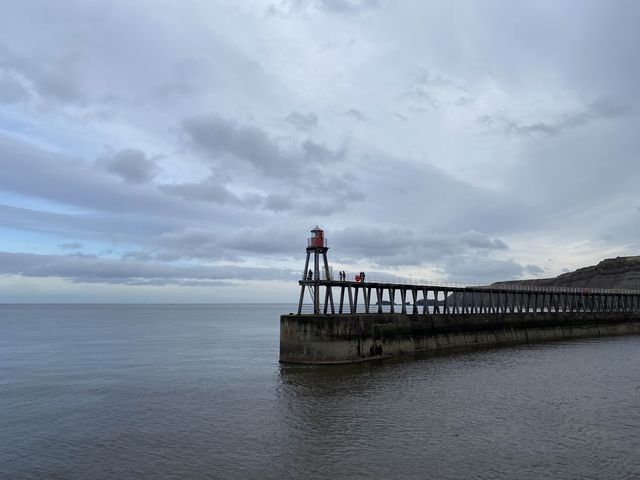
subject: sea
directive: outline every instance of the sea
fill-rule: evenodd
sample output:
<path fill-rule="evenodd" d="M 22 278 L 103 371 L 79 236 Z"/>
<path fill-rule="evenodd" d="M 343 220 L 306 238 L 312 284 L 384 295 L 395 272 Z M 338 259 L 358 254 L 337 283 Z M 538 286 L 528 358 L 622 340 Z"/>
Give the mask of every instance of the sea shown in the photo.
<path fill-rule="evenodd" d="M 0 479 L 539 479 L 640 479 L 640 336 L 627 336 L 542 343 L 398 361 L 387 361 L 339 366 L 287 366 L 278 363 L 279 315 L 294 311 L 294 305 L 4 305 L 0 305 Z"/>

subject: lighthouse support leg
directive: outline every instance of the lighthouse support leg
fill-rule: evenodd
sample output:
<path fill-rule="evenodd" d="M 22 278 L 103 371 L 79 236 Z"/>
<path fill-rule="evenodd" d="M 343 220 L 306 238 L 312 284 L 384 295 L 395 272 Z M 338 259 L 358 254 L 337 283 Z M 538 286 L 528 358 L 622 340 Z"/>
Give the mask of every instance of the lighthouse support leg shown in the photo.
<path fill-rule="evenodd" d="M 302 312 L 302 307 L 304 298 L 305 286 L 303 285 L 301 286 L 301 290 L 298 308 L 298 314 L 299 316 Z"/>
<path fill-rule="evenodd" d="M 349 305 L 350 310 L 349 310 L 351 314 L 355 314 L 356 312 L 354 305 L 352 292 L 352 288 L 350 285 L 347 287 L 348 291 Z"/>
<path fill-rule="evenodd" d="M 324 302 L 323 313 L 326 314 L 328 313 L 328 302 L 330 290 L 331 287 L 329 285 L 325 287 L 325 297 Z"/>
<path fill-rule="evenodd" d="M 370 292 L 371 291 L 367 292 L 367 288 L 364 287 L 362 288 L 365 305 L 365 313 L 370 313 L 369 310 L 369 302 Z"/>
<path fill-rule="evenodd" d="M 391 313 L 395 313 L 395 288 L 390 287 L 389 290 L 390 307 L 390 311 Z"/>
<path fill-rule="evenodd" d="M 320 314 L 320 288 L 319 284 L 320 280 L 319 265 L 319 252 L 316 250 L 314 253 L 314 310 L 314 314 Z"/>
<path fill-rule="evenodd" d="M 305 266 L 303 272 L 302 279 L 303 281 L 307 279 L 307 272 L 309 265 L 310 256 L 310 252 L 308 250 L 307 252 Z M 299 302 L 298 310 L 298 314 L 301 314 L 302 311 L 302 307 L 304 299 L 305 285 L 301 285 L 301 292 Z"/>
<path fill-rule="evenodd" d="M 413 303 L 412 308 L 412 314 L 418 314 L 417 297 L 417 289 L 413 288 L 411 289 Z"/>
<path fill-rule="evenodd" d="M 353 312 L 351 313 L 357 313 L 358 301 L 358 295 L 359 289 L 357 285 L 355 285 L 354 288 L 355 292 L 354 293 L 354 297 Z"/>
<path fill-rule="evenodd" d="M 424 288 L 422 290 L 421 288 L 422 298 L 422 314 L 429 314 L 428 310 L 426 306 L 428 302 L 429 293 L 429 289 Z M 434 289 L 433 293 L 434 299 L 436 294 Z"/>
<path fill-rule="evenodd" d="M 332 276 L 329 267 L 327 258 L 326 251 L 322 252 L 323 258 L 326 276 L 326 281 L 332 282 Z M 328 286 L 327 285 L 328 297 L 331 308 L 331 313 L 335 315 L 335 309 L 332 291 L 331 284 L 330 282 Z"/>

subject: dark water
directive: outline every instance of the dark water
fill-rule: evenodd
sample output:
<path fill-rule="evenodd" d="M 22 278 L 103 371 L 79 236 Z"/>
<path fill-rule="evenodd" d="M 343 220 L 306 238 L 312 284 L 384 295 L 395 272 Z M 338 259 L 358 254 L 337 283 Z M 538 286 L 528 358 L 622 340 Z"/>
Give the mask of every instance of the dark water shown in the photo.
<path fill-rule="evenodd" d="M 141 478 L 158 479 L 372 478 L 507 479 L 640 479 L 640 337 L 623 337 L 497 349 L 407 362 L 391 362 L 340 367 L 282 367 L 277 363 L 279 314 L 291 311 L 291 306 L 14 306 L 0 305 L 0 479 L 103 479 Z"/>

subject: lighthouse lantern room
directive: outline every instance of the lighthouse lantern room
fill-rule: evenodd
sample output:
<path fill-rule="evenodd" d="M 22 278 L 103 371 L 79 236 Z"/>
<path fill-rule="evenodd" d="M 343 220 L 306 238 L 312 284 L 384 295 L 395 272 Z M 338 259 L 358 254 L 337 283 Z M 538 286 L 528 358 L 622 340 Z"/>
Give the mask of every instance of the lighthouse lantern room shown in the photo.
<path fill-rule="evenodd" d="M 308 240 L 308 248 L 326 248 L 327 244 L 326 240 L 324 237 L 324 231 L 317 226 L 311 231 L 312 236 Z"/>

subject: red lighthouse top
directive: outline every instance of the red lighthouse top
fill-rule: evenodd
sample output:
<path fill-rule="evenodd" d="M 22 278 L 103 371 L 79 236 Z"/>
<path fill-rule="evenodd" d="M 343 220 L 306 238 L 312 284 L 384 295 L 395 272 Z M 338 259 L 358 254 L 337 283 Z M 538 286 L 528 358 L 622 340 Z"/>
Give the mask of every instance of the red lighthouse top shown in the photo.
<path fill-rule="evenodd" d="M 317 226 L 315 226 L 311 231 L 311 236 L 308 240 L 308 248 L 327 248 L 326 245 L 327 245 L 326 238 L 324 238 L 324 231 Z"/>

